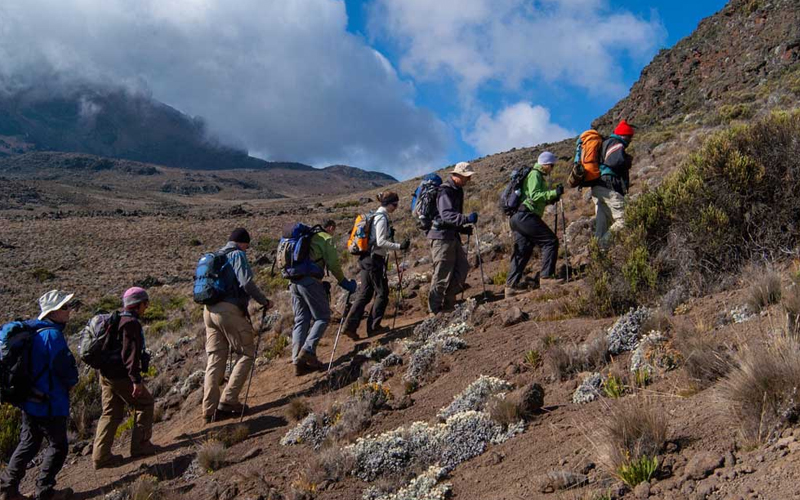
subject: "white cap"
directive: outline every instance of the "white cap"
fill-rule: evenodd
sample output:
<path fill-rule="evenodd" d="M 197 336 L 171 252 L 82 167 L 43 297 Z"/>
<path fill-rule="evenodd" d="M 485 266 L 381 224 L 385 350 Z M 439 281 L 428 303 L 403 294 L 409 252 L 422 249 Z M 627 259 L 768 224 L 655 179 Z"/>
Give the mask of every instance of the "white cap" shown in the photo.
<path fill-rule="evenodd" d="M 51 312 L 59 310 L 73 298 L 75 294 L 69 294 L 65 292 L 57 290 L 51 290 L 39 298 L 39 305 L 42 313 L 38 316 L 38 320 L 42 320 Z"/>
<path fill-rule="evenodd" d="M 471 177 L 475 172 L 471 167 L 471 165 L 467 162 L 460 162 L 456 164 L 454 169 L 451 173 L 465 177 Z"/>

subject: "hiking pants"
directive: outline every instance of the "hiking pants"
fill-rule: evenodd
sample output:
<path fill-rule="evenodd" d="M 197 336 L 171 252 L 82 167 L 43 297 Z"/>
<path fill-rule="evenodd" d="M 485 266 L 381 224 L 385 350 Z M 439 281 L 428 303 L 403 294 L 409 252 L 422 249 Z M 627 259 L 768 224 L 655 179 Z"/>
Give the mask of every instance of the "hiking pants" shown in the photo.
<path fill-rule="evenodd" d="M 524 276 L 525 269 L 531 258 L 534 246 L 540 246 L 542 250 L 542 264 L 541 277 L 553 276 L 555 273 L 559 243 L 557 237 L 540 216 L 530 212 L 521 211 L 513 215 L 510 220 L 510 224 L 514 237 L 514 244 L 509 273 L 507 279 L 506 286 L 517 287 Z"/>
<path fill-rule="evenodd" d="M 432 255 L 433 271 L 431 286 L 428 303 L 430 312 L 435 313 L 452 310 L 455 305 L 456 297 L 464 288 L 470 266 L 459 235 L 453 240 L 431 240 L 430 246 Z"/>
<path fill-rule="evenodd" d="M 111 454 L 111 449 L 118 428 L 125 420 L 127 406 L 133 409 L 133 424 L 130 448 L 131 455 L 136 454 L 142 445 L 151 442 L 154 413 L 154 400 L 150 392 L 146 391 L 136 399 L 132 398 L 133 384 L 129 379 L 109 379 L 102 375 L 99 379 L 101 391 L 102 413 L 97 425 L 92 458 L 95 463 L 100 463 L 108 459 Z"/>
<path fill-rule="evenodd" d="M 596 221 L 595 228 L 595 236 L 599 241 L 601 247 L 607 247 L 612 233 L 624 228 L 624 215 L 625 201 L 624 196 L 616 191 L 603 186 L 596 185 L 591 187 L 591 193 L 595 206 Z"/>
<path fill-rule="evenodd" d="M 20 440 L 7 466 L 0 476 L 0 492 L 18 493 L 19 485 L 25 475 L 28 464 L 35 458 L 39 451 L 42 443 L 42 439 L 46 437 L 49 443 L 48 447 L 44 454 L 36 484 L 36 496 L 46 496 L 53 491 L 56 484 L 56 476 L 63 466 L 68 453 L 67 423 L 68 417 L 39 417 L 30 415 L 23 411 L 22 416 Z"/>
<path fill-rule="evenodd" d="M 369 255 L 359 259 L 360 273 L 360 285 L 358 289 L 351 309 L 344 326 L 345 331 L 356 333 L 364 312 L 374 294 L 375 298 L 369 314 L 367 324 L 367 336 L 371 335 L 379 328 L 389 301 L 389 288 L 387 276 L 387 266 L 385 257 L 378 255 Z"/>
<path fill-rule="evenodd" d="M 290 288 L 293 310 L 295 319 L 292 335 L 292 359 L 295 364 L 301 352 L 301 350 L 316 356 L 316 347 L 324 333 L 330 321 L 331 315 L 330 307 L 322 281 L 311 277 L 305 277 L 291 284 Z"/>
<path fill-rule="evenodd" d="M 204 417 L 213 417 L 219 404 L 231 407 L 239 406 L 239 396 L 249 376 L 255 360 L 254 329 L 246 313 L 238 306 L 226 301 L 204 307 L 204 321 L 206 329 L 206 346 L 207 362 L 204 383 L 204 393 L 202 412 Z M 230 353 L 236 353 L 238 357 L 224 391 L 220 395 L 220 386 L 224 379 L 227 361 Z"/>

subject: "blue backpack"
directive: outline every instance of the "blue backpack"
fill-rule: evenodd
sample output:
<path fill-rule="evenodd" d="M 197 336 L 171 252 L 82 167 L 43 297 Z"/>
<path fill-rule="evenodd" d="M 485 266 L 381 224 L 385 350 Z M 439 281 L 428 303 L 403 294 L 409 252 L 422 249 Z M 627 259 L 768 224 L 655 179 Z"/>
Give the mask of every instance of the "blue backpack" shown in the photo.
<path fill-rule="evenodd" d="M 426 231 L 431 228 L 438 213 L 437 208 L 437 202 L 438 190 L 442 183 L 441 177 L 434 172 L 423 177 L 419 185 L 412 196 L 411 205 L 411 211 L 417 222 L 419 229 Z"/>
<path fill-rule="evenodd" d="M 284 279 L 297 279 L 310 276 L 319 279 L 324 277 L 324 269 L 310 258 L 311 237 L 325 229 L 318 225 L 311 227 L 301 223 L 285 226 L 283 235 L 278 244 L 276 255 L 276 261 Z"/>
<path fill-rule="evenodd" d="M 224 298 L 227 291 L 225 283 L 222 274 L 224 268 L 229 265 L 228 254 L 236 249 L 229 249 L 223 252 L 217 252 L 204 254 L 200 259 L 196 268 L 193 292 L 193 298 L 196 303 L 204 305 L 212 305 L 218 303 Z"/>
<path fill-rule="evenodd" d="M 32 372 L 32 355 L 33 337 L 38 333 L 27 321 L 15 321 L 4 325 L 0 331 L 0 403 L 7 403 L 19 407 L 34 395 L 34 385 L 46 370 L 36 376 Z"/>
<path fill-rule="evenodd" d="M 525 168 L 512 170 L 511 178 L 501 194 L 499 202 L 499 206 L 502 212 L 508 216 L 512 216 L 518 211 L 524 200 L 522 191 L 524 181 L 530 173 L 532 169 L 531 167 L 523 167 Z"/>

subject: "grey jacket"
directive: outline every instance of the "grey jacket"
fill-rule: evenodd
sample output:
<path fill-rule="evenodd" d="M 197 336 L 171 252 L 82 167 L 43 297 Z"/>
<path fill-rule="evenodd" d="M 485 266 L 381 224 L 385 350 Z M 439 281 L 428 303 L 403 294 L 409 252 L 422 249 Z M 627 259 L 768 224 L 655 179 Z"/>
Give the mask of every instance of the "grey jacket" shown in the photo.
<path fill-rule="evenodd" d="M 224 252 L 228 250 L 235 249 L 227 255 L 230 265 L 231 273 L 227 275 L 226 281 L 231 281 L 231 293 L 222 300 L 234 304 L 246 311 L 248 303 L 251 298 L 263 306 L 267 304 L 268 300 L 255 282 L 253 273 L 244 251 L 239 250 L 235 242 L 228 242 L 219 252 Z"/>
<path fill-rule="evenodd" d="M 389 219 L 389 215 L 385 207 L 380 207 L 373 216 L 372 230 L 370 236 L 371 242 L 372 254 L 386 257 L 388 251 L 393 250 L 395 251 L 400 250 L 400 244 L 392 242 L 391 225 Z"/>
<path fill-rule="evenodd" d="M 434 227 L 427 234 L 427 238 L 433 240 L 451 240 L 460 239 L 459 230 L 467 224 L 467 218 L 463 213 L 463 203 L 464 193 L 462 188 L 455 185 L 450 177 L 439 188 L 437 198 L 438 219 L 434 223 Z M 439 225 L 437 230 L 437 222 Z"/>

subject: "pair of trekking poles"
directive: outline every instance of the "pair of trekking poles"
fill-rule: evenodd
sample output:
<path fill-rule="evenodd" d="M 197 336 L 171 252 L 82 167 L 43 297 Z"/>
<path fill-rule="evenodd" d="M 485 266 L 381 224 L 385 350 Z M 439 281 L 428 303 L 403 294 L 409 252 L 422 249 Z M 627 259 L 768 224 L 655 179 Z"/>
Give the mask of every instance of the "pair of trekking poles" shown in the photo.
<path fill-rule="evenodd" d="M 566 229 L 567 225 L 566 223 L 565 212 L 563 205 L 563 200 L 559 199 L 559 204 L 555 211 L 554 233 L 558 238 L 559 210 L 562 221 L 562 229 L 565 257 L 565 281 L 569 283 L 570 277 L 570 257 L 568 249 Z"/>
<path fill-rule="evenodd" d="M 469 237 L 468 235 L 466 254 L 469 256 L 470 244 L 471 236 L 474 235 L 475 239 L 475 246 L 477 258 L 479 265 L 480 272 L 481 278 L 482 289 L 484 300 L 488 300 L 488 297 L 486 287 L 486 283 L 481 253 L 480 244 L 480 238 L 478 232 L 477 223 L 472 225 L 473 230 Z M 464 298 L 464 290 L 462 290 L 461 297 L 462 301 Z"/>

